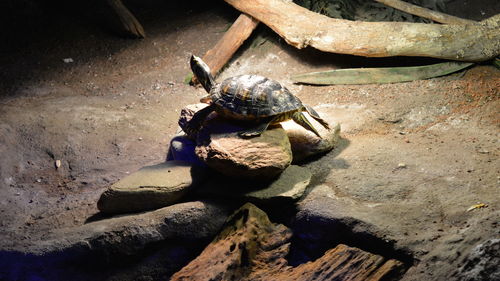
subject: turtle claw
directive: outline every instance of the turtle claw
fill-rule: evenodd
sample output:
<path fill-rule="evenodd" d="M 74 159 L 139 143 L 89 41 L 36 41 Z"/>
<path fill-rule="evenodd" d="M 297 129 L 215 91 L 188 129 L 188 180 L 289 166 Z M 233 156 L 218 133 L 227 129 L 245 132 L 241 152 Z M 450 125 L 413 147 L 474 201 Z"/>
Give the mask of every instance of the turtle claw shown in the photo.
<path fill-rule="evenodd" d="M 255 133 L 249 132 L 240 132 L 237 134 L 241 137 L 245 138 L 249 138 L 257 136 L 258 136 L 262 133 L 258 133 L 254 132 Z"/>
<path fill-rule="evenodd" d="M 246 137 L 246 138 L 258 136 L 262 134 L 267 128 L 269 126 L 270 122 L 266 122 L 261 124 L 256 127 L 238 133 L 239 136 L 242 137 Z"/>

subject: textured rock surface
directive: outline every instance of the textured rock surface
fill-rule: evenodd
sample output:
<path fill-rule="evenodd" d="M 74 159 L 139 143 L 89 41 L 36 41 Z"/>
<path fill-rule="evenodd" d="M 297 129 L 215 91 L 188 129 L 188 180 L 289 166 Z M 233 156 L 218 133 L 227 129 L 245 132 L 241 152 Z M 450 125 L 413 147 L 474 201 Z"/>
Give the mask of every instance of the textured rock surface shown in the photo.
<path fill-rule="evenodd" d="M 231 177 L 251 179 L 269 179 L 275 177 L 291 164 L 292 158 L 292 154 L 288 138 L 284 130 L 280 127 L 269 128 L 259 136 L 251 138 L 242 138 L 237 135 L 242 128 L 215 118 L 214 117 L 200 133 L 195 151 L 199 158 L 210 167 L 221 173 Z"/>
<path fill-rule="evenodd" d="M 0 276 L 4 276 L 8 280 L 102 280 L 102 271 L 111 276 L 117 272 L 106 272 L 110 264 L 131 267 L 126 263 L 134 258 L 136 262 L 141 261 L 141 253 L 147 252 L 151 255 L 145 259 L 146 263 L 145 268 L 160 256 L 168 261 L 161 263 L 180 266 L 174 270 L 178 270 L 183 265 L 178 262 L 192 256 L 193 251 L 199 251 L 197 247 L 211 239 L 217 234 L 227 217 L 227 208 L 208 202 L 197 201 L 173 205 L 154 211 L 141 214 L 116 217 L 93 222 L 78 227 L 57 230 L 48 234 L 44 241 L 29 241 L 29 245 L 20 246 L 6 249 L 0 253 L 0 264 L 5 268 L 10 268 L 9 272 L 3 272 L 0 268 Z M 155 275 L 154 281 L 159 279 L 158 272 L 151 268 L 143 269 L 142 276 Z M 115 280 L 138 280 L 133 277 L 136 272 L 125 278 L 119 278 Z M 163 276 L 169 272 L 164 268 L 160 271 Z M 179 243 L 185 245 L 179 249 Z M 94 279 L 95 274 L 101 277 Z"/>
<path fill-rule="evenodd" d="M 321 139 L 314 134 L 291 120 L 281 123 L 289 138 L 293 155 L 293 161 L 294 163 L 302 161 L 311 156 L 325 153 L 333 149 L 337 144 L 340 137 L 340 124 L 326 111 L 319 108 L 317 111 L 322 118 L 329 123 L 331 129 L 325 129 L 322 125 L 312 118 L 306 113 L 304 114 L 317 130 L 321 136 Z"/>
<path fill-rule="evenodd" d="M 167 161 L 171 161 L 175 160 L 188 162 L 194 165 L 202 166 L 206 166 L 197 156 L 195 153 L 196 142 L 185 134 L 186 133 L 181 132 L 174 137 L 170 142 L 169 151 L 167 157 Z"/>
<path fill-rule="evenodd" d="M 458 280 L 476 281 L 485 280 L 500 280 L 500 238 L 485 241 L 479 244 L 471 250 L 471 252 L 464 258 L 464 265 L 453 276 Z"/>
<path fill-rule="evenodd" d="M 347 243 L 361 248 L 371 252 L 380 253 L 403 261 L 409 265 L 413 262 L 412 258 L 406 247 L 395 244 L 394 237 L 391 233 L 381 229 L 371 221 L 361 219 L 367 215 L 373 214 L 373 209 L 369 208 L 350 199 L 339 196 L 328 185 L 320 185 L 310 189 L 309 193 L 298 203 L 294 222 L 292 226 L 295 236 L 295 246 L 291 253 L 290 257 L 293 263 L 298 263 L 319 258 L 328 246 L 340 243 Z"/>
<path fill-rule="evenodd" d="M 328 251 L 320 258 L 313 262 L 306 263 L 295 267 L 289 266 L 286 257 L 289 251 L 290 245 L 291 231 L 283 225 L 270 222 L 266 214 L 249 202 L 232 215 L 221 232 L 209 246 L 193 261 L 172 276 L 171 280 L 382 280 L 392 275 L 399 274 L 403 267 L 401 262 L 394 260 L 387 260 L 380 256 L 365 252 L 359 249 L 340 245 Z"/>
<path fill-rule="evenodd" d="M 215 177 L 202 184 L 196 189 L 196 193 L 200 195 L 216 198 L 239 198 L 254 202 L 262 203 L 283 202 L 284 200 L 292 202 L 300 199 L 304 193 L 311 180 L 312 174 L 308 169 L 295 165 L 291 165 L 272 182 L 257 182 L 239 181 L 235 179 L 227 179 Z"/>
<path fill-rule="evenodd" d="M 205 172 L 203 168 L 192 166 L 190 163 L 181 161 L 170 161 L 160 164 L 144 167 L 117 182 L 102 194 L 97 204 L 98 208 L 101 212 L 111 214 L 142 211 L 160 208 L 176 203 L 194 186 L 203 178 Z"/>

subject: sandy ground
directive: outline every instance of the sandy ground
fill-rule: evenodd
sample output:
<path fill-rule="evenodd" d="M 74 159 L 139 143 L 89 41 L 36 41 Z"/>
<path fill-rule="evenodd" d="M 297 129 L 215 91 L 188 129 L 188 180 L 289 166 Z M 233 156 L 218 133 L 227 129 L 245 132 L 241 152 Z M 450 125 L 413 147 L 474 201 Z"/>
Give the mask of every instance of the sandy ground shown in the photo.
<path fill-rule="evenodd" d="M 11 244 L 41 237 L 51 229 L 80 225 L 97 213 L 96 202 L 100 194 L 110 184 L 145 165 L 158 163 L 165 160 L 170 140 L 176 132 L 179 112 L 184 105 L 195 103 L 205 94 L 202 89 L 191 87 L 183 82 L 188 72 L 188 58 L 192 53 L 201 55 L 215 44 L 237 15 L 230 7 L 201 5 L 194 9 L 186 4 L 172 4 L 149 1 L 142 7 L 134 7 L 148 34 L 145 40 L 120 39 L 106 30 L 99 20 L 102 13 L 92 14 L 88 5 L 81 4 L 81 14 L 65 6 L 56 9 L 21 13 L 17 19 L 28 16 L 33 19 L 10 30 L 2 47 L 0 63 L 0 241 Z M 447 241 L 460 234 L 465 242 L 457 246 L 422 248 L 419 257 L 428 263 L 421 274 L 440 270 L 446 261 L 460 257 L 480 241 L 500 237 L 498 228 L 500 196 L 499 145 L 500 71 L 489 65 L 479 65 L 447 77 L 397 84 L 313 87 L 293 84 L 289 77 L 294 74 L 343 67 L 356 67 L 423 64 L 433 61 L 425 59 L 369 59 L 320 53 L 312 49 L 295 50 L 261 26 L 257 34 L 238 54 L 218 79 L 244 73 L 264 75 L 281 81 L 305 103 L 332 111 L 341 124 L 343 139 L 338 149 L 304 166 L 315 172 L 312 186 L 326 184 L 337 196 L 355 204 L 378 207 L 377 211 L 365 216 L 382 229 L 398 229 L 404 244 L 438 240 Z M 489 207 L 467 212 L 468 207 L 483 202 Z M 56 169 L 56 160 L 62 165 Z"/>

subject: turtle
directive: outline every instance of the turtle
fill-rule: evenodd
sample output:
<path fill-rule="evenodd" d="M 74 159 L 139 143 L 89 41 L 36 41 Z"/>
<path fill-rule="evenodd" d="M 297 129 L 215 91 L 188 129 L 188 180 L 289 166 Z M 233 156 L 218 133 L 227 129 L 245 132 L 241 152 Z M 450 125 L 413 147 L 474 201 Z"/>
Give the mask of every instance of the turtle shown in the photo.
<path fill-rule="evenodd" d="M 238 136 L 246 138 L 258 136 L 264 132 L 270 125 L 291 119 L 303 127 L 321 138 L 318 132 L 303 113 L 305 111 L 325 128 L 329 129 L 328 123 L 320 117 L 314 109 L 304 104 L 284 86 L 277 81 L 258 75 L 241 75 L 228 78 L 220 83 L 216 83 L 207 64 L 199 57 L 192 55 L 190 59 L 190 65 L 194 75 L 208 93 L 201 101 L 210 105 L 198 111 L 187 124 L 185 129 L 188 134 L 197 132 L 208 115 L 214 111 L 219 115 L 227 119 L 233 120 L 248 121 L 254 124 L 251 128 L 238 132 Z"/>

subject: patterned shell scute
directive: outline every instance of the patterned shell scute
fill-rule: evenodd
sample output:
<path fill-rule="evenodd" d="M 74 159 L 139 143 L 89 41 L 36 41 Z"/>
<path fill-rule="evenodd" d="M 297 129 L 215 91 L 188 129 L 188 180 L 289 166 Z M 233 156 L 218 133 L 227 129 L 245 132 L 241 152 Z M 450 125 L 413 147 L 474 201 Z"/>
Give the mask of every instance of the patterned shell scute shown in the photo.
<path fill-rule="evenodd" d="M 278 115 L 285 112 L 294 111 L 302 107 L 301 101 L 296 97 L 286 88 L 276 81 L 257 75 L 242 75 L 229 78 L 225 80 L 216 87 L 212 93 L 212 98 L 215 104 L 234 113 L 257 118 Z"/>

